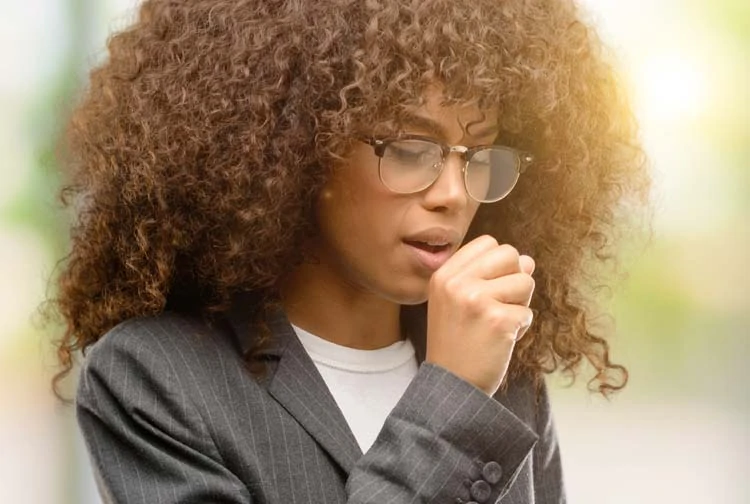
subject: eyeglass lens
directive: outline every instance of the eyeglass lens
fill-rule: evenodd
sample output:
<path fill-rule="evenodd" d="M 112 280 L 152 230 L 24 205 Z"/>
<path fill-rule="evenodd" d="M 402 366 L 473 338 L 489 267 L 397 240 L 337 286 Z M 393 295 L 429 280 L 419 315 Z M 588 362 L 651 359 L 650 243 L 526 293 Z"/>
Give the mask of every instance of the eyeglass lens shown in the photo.
<path fill-rule="evenodd" d="M 405 139 L 392 142 L 387 145 L 380 160 L 380 175 L 383 182 L 388 188 L 397 193 L 411 193 L 420 191 L 431 185 L 439 177 L 443 160 L 442 148 L 437 144 L 419 139 Z M 495 147 L 478 150 L 470 159 L 465 170 L 465 184 L 468 194 L 474 199 L 481 202 L 492 202 L 503 198 L 512 190 L 519 176 L 518 166 L 519 162 L 518 155 L 515 151 L 506 148 Z"/>

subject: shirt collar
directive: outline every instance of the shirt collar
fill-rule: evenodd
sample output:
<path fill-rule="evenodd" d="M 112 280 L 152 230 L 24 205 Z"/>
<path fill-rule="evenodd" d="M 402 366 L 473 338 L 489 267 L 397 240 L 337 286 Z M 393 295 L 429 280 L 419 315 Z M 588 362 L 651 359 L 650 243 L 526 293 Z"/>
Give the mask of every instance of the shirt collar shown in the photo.
<path fill-rule="evenodd" d="M 253 325 L 253 313 L 248 308 L 256 302 L 252 292 L 243 292 L 234 296 L 229 310 L 226 316 L 239 350 L 243 356 L 247 356 L 257 340 L 257 330 Z M 265 321 L 271 332 L 270 341 L 257 351 L 256 356 L 280 356 L 288 344 L 291 338 L 297 337 L 282 307 L 277 305 L 268 311 Z M 419 363 L 424 360 L 426 349 L 426 304 L 402 307 L 402 319 L 407 329 L 407 334 L 415 349 L 416 356 Z"/>

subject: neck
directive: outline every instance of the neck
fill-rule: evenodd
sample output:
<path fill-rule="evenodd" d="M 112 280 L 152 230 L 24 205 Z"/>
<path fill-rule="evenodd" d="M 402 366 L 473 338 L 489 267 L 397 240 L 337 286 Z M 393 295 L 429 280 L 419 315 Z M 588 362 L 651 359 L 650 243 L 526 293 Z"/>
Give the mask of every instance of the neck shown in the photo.
<path fill-rule="evenodd" d="M 382 298 L 357 286 L 342 281 L 341 276 L 336 274 L 331 267 L 321 262 L 316 264 L 304 263 L 284 279 L 281 286 L 281 300 L 287 316 L 291 323 L 322 338 L 337 344 L 358 349 L 370 350 L 385 347 L 402 339 L 400 328 L 400 305 Z"/>

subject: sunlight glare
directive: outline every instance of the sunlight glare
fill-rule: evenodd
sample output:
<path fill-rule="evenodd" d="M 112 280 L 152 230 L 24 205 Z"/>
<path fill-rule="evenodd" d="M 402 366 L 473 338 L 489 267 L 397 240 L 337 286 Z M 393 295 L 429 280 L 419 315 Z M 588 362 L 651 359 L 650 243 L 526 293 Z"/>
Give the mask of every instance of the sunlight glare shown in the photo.
<path fill-rule="evenodd" d="M 689 119 L 699 116 L 708 109 L 709 103 L 707 75 L 711 71 L 694 58 L 690 57 L 690 52 L 683 49 L 674 48 L 660 52 L 646 58 L 641 67 L 636 72 L 636 93 L 642 114 L 658 121 L 671 121 Z"/>

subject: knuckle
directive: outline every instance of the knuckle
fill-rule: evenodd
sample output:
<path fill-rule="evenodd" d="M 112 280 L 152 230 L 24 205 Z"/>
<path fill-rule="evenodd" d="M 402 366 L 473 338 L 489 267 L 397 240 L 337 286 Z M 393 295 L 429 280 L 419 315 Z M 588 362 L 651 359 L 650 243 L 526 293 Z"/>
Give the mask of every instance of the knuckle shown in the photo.
<path fill-rule="evenodd" d="M 498 242 L 496 238 L 491 235 L 486 234 L 482 236 L 482 239 L 488 243 L 489 244 L 496 246 L 498 246 Z"/>
<path fill-rule="evenodd" d="M 455 276 L 448 276 L 444 278 L 440 276 L 440 284 L 446 293 L 450 293 L 457 292 L 461 290 L 464 283 L 461 279 Z"/>
<path fill-rule="evenodd" d="M 519 331 L 522 331 L 530 325 L 533 319 L 533 314 L 532 310 L 526 307 L 504 305 L 500 305 L 488 315 L 488 320 L 491 327 L 494 331 L 504 334 L 508 334 L 515 338 Z"/>
<path fill-rule="evenodd" d="M 465 286 L 464 287 L 455 291 L 458 304 L 471 313 L 475 314 L 483 311 L 484 305 L 484 298 L 481 292 L 477 287 Z"/>
<path fill-rule="evenodd" d="M 520 257 L 518 250 L 513 246 L 509 244 L 503 244 L 499 246 L 499 251 L 505 256 L 518 260 Z"/>
<path fill-rule="evenodd" d="M 488 321 L 492 330 L 500 332 L 506 332 L 512 329 L 511 325 L 509 323 L 510 315 L 508 310 L 503 304 L 490 311 L 488 315 Z"/>

